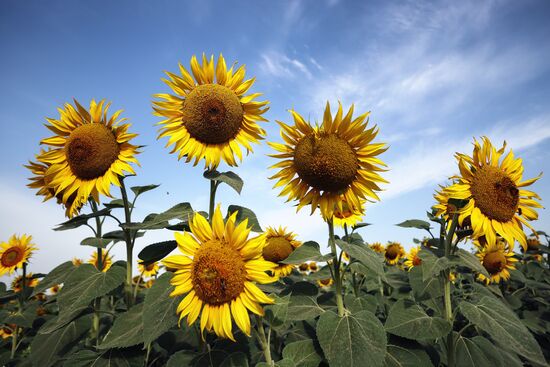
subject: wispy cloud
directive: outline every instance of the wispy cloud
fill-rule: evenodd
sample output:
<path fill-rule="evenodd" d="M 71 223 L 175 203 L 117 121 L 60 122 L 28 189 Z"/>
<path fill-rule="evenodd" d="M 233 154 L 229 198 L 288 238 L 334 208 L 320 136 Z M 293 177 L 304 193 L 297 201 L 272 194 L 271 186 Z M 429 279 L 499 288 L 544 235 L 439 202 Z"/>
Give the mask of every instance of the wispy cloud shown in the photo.
<path fill-rule="evenodd" d="M 310 79 L 313 77 L 308 67 L 301 61 L 297 59 L 288 57 L 288 56 L 282 53 L 273 51 L 269 51 L 261 54 L 261 60 L 260 69 L 266 73 L 275 77 L 284 78 L 291 78 L 299 75 L 303 75 Z"/>

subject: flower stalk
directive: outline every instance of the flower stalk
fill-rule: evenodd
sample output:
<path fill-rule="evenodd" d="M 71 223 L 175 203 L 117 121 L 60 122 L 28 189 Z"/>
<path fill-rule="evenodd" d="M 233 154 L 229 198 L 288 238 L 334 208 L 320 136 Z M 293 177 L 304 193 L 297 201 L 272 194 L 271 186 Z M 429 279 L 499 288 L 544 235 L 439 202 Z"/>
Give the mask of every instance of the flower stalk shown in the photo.
<path fill-rule="evenodd" d="M 271 329 L 269 327 L 267 339 L 266 337 L 263 325 L 263 318 L 260 316 L 256 316 L 257 328 L 259 339 L 266 362 L 270 366 L 275 366 L 271 356 L 270 343 Z"/>
<path fill-rule="evenodd" d="M 329 231 L 329 243 L 331 251 L 332 257 L 333 257 L 332 261 L 334 269 L 334 273 L 333 273 L 335 285 L 336 293 L 336 300 L 338 311 L 338 315 L 342 318 L 344 315 L 344 307 L 342 293 L 342 279 L 340 275 L 340 264 L 336 249 L 333 220 L 332 218 L 327 220 L 328 227 Z"/>
<path fill-rule="evenodd" d="M 132 276 L 133 248 L 133 244 L 130 231 L 126 226 L 123 229 L 125 237 L 126 247 L 126 252 L 127 264 L 125 292 L 126 296 L 126 302 L 128 307 L 131 307 L 133 299 L 132 298 Z M 131 213 L 126 188 L 124 182 L 124 177 L 120 177 L 121 186 L 120 186 L 123 203 L 124 207 L 125 217 L 125 224 L 128 225 L 131 223 Z"/>
<path fill-rule="evenodd" d="M 92 329 L 94 333 L 94 338 L 96 342 L 96 346 L 100 345 L 99 344 L 100 325 L 101 301 L 101 297 L 99 297 L 94 300 L 94 313 Z M 97 249 L 97 268 L 100 272 L 103 271 L 103 250 L 100 246 Z M 96 224 L 95 235 L 96 233 L 96 238 L 101 239 L 102 233 L 102 223 L 99 217 L 97 215 L 95 218 Z M 93 213 L 97 213 L 98 209 L 96 202 L 92 199 L 89 200 Z"/>
<path fill-rule="evenodd" d="M 445 318 L 448 321 L 453 325 L 454 321 L 452 308 L 451 287 L 451 282 L 449 278 L 450 274 L 450 270 L 446 270 L 444 273 L 444 296 Z M 445 237 L 445 255 L 449 260 L 452 253 L 452 241 L 458 222 L 458 215 L 456 212 L 453 216 L 450 228 Z M 447 361 L 449 367 L 454 367 L 455 363 L 455 347 L 453 334 L 452 329 L 447 336 Z"/>

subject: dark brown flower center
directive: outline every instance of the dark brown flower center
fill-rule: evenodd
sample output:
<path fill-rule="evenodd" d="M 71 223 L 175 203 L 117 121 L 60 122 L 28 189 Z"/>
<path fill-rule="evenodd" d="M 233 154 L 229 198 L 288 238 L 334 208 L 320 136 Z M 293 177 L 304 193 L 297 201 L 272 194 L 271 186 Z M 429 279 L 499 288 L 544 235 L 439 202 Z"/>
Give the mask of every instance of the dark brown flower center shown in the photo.
<path fill-rule="evenodd" d="M 309 265 L 307 263 L 303 263 L 299 265 L 299 270 L 304 272 L 309 270 Z"/>
<path fill-rule="evenodd" d="M 421 265 L 422 261 L 419 257 L 415 255 L 412 261 L 413 266 L 417 266 Z"/>
<path fill-rule="evenodd" d="M 489 218 L 502 222 L 510 221 L 514 216 L 517 211 L 519 199 L 519 191 L 516 185 L 501 168 L 488 165 L 484 165 L 475 172 L 471 185 L 471 191 L 476 205 L 483 214 Z"/>
<path fill-rule="evenodd" d="M 321 191 L 336 192 L 343 192 L 354 181 L 359 166 L 357 157 L 355 152 L 347 142 L 334 134 L 317 136 L 311 134 L 300 140 L 296 146 L 294 154 L 294 166 L 299 177 L 309 185 Z"/>
<path fill-rule="evenodd" d="M 70 135 L 65 146 L 65 152 L 69 166 L 74 174 L 80 179 L 87 180 L 97 178 L 103 175 L 117 159 L 120 149 L 112 130 L 106 126 L 100 123 L 87 123 L 76 128 Z"/>
<path fill-rule="evenodd" d="M 146 264 L 145 269 L 147 271 L 153 271 L 155 267 L 155 263 L 152 263 L 147 265 Z"/>
<path fill-rule="evenodd" d="M 218 305 L 226 303 L 236 298 L 244 289 L 244 285 L 246 278 L 246 271 L 244 262 L 237 250 L 218 241 L 212 240 L 202 245 L 197 251 L 193 260 L 192 273 L 192 279 L 193 287 L 198 297 L 204 302 L 211 305 Z"/>
<path fill-rule="evenodd" d="M 540 243 L 538 239 L 534 238 L 529 238 L 531 239 L 527 239 L 527 245 L 529 250 L 538 250 Z"/>
<path fill-rule="evenodd" d="M 271 262 L 278 263 L 284 260 L 292 253 L 294 249 L 290 242 L 286 238 L 282 236 L 277 236 L 275 237 L 271 237 L 266 240 L 267 244 L 263 250 L 263 255 L 264 259 Z"/>
<path fill-rule="evenodd" d="M 331 284 L 332 279 L 330 278 L 326 279 L 322 279 L 319 281 L 323 286 L 327 286 Z"/>
<path fill-rule="evenodd" d="M 504 269 L 507 263 L 506 256 L 500 252 L 497 251 L 486 254 L 483 260 L 483 265 L 489 274 L 493 275 L 498 273 Z"/>
<path fill-rule="evenodd" d="M 24 256 L 24 252 L 21 248 L 17 247 L 11 247 L 6 250 L 2 255 L 0 259 L 1 264 L 5 267 L 11 267 L 18 264 L 23 258 Z"/>
<path fill-rule="evenodd" d="M 218 144 L 227 142 L 236 136 L 242 126 L 244 113 L 243 108 L 237 95 L 230 88 L 216 84 L 204 84 L 196 87 L 188 94 L 184 102 L 182 110 L 182 122 L 191 136 L 203 143 L 210 144 Z"/>
<path fill-rule="evenodd" d="M 387 246 L 385 253 L 385 257 L 390 260 L 393 260 L 397 258 L 400 254 L 401 253 L 399 245 L 395 244 L 394 244 Z"/>

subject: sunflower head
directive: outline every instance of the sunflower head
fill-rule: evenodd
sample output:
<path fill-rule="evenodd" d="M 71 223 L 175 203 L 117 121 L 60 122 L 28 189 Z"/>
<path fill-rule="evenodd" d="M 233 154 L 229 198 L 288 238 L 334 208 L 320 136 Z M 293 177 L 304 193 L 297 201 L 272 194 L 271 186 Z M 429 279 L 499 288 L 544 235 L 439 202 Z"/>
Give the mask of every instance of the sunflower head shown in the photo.
<path fill-rule="evenodd" d="M 93 252 L 90 259 L 89 258 L 88 263 L 94 265 L 97 269 L 102 271 L 103 272 L 107 272 L 111 266 L 112 264 L 112 256 L 110 256 L 107 252 L 103 251 L 102 254 L 102 267 L 103 268 L 99 269 L 98 258 L 97 252 Z"/>
<path fill-rule="evenodd" d="M 344 213 L 343 201 L 345 201 L 349 211 L 356 213 L 362 211 L 361 202 L 368 197 L 377 200 L 379 199 L 375 192 L 380 190 L 378 183 L 386 181 L 378 173 L 384 164 L 377 156 L 386 150 L 387 146 L 383 143 L 369 144 L 377 135 L 377 126 L 367 129 L 369 112 L 352 120 L 353 105 L 344 117 L 341 103 L 336 114 L 332 116 L 329 105 L 327 102 L 322 125 L 314 128 L 296 111 L 290 111 L 294 120 L 294 127 L 278 121 L 281 128 L 281 135 L 285 144 L 273 143 L 269 145 L 279 152 L 270 156 L 282 160 L 271 167 L 281 170 L 269 178 L 278 180 L 274 187 L 285 186 L 280 195 L 287 196 L 289 200 L 299 200 L 298 209 L 310 204 L 312 214 L 319 206 L 324 219 L 333 219 L 335 208 Z"/>
<path fill-rule="evenodd" d="M 23 288 L 23 276 L 21 275 L 14 278 L 11 285 L 14 292 L 21 292 Z M 25 287 L 28 288 L 32 288 L 36 287 L 37 284 L 38 286 L 39 280 L 38 279 L 33 277 L 33 273 L 28 273 L 26 276 Z"/>
<path fill-rule="evenodd" d="M 218 336 L 234 340 L 232 329 L 232 318 L 246 335 L 250 335 L 250 322 L 248 310 L 258 315 L 263 315 L 262 303 L 273 303 L 272 299 L 266 296 L 254 283 L 270 283 L 277 280 L 277 277 L 271 276 L 267 272 L 273 273 L 277 264 L 265 260 L 261 255 L 265 245 L 265 235 L 247 239 L 251 230 L 246 219 L 240 223 L 236 223 L 238 213 L 234 212 L 225 223 L 219 205 L 212 216 L 212 225 L 199 213 L 195 214 L 189 224 L 190 232 L 174 234 L 181 254 L 168 257 L 162 261 L 166 267 L 176 269 L 175 274 L 171 281 L 175 288 L 171 296 L 186 295 L 177 308 L 181 321 L 186 315 L 188 325 L 192 325 L 201 314 L 200 325 L 201 330 L 214 331 Z"/>
<path fill-rule="evenodd" d="M 542 207 L 539 202 L 540 198 L 535 192 L 523 189 L 536 181 L 541 176 L 523 181 L 523 167 L 521 158 L 515 158 L 513 152 L 509 152 L 502 158 L 505 152 L 506 144 L 497 150 L 487 137 L 483 137 L 481 145 L 476 139 L 472 156 L 456 153 L 460 173 L 454 184 L 444 189 L 444 195 L 449 199 L 467 200 L 467 204 L 459 210 L 459 224 L 464 226 L 469 219 L 473 232 L 473 239 L 485 236 L 488 244 L 492 245 L 497 243 L 497 235 L 501 236 L 511 247 L 517 239 L 526 251 L 527 245 L 527 239 L 523 229 L 523 224 L 535 232 L 528 222 L 537 219 L 538 215 L 535 209 Z"/>
<path fill-rule="evenodd" d="M 396 242 L 389 242 L 386 247 L 385 250 L 384 254 L 386 262 L 389 265 L 396 265 L 405 254 L 404 248 L 403 247 L 400 243 Z"/>
<path fill-rule="evenodd" d="M 369 245 L 370 248 L 374 251 L 381 254 L 384 254 L 385 250 L 385 246 L 383 245 L 379 242 L 374 242 Z"/>
<path fill-rule="evenodd" d="M 154 262 L 146 265 L 144 263 L 140 262 L 139 264 L 138 262 L 138 269 L 142 276 L 147 277 L 152 277 L 158 274 L 159 269 L 159 265 L 158 262 Z"/>
<path fill-rule="evenodd" d="M 285 264 L 280 262 L 287 258 L 292 252 L 302 244 L 301 242 L 295 239 L 296 235 L 285 228 L 281 227 L 278 228 L 268 227 L 265 233 L 265 246 L 262 251 L 263 258 L 266 260 L 277 264 L 277 267 L 273 270 L 278 277 L 283 277 L 289 275 L 294 268 L 294 265 Z"/>
<path fill-rule="evenodd" d="M 13 336 L 13 334 L 18 325 L 14 324 L 5 324 L 7 325 L 0 326 L 0 337 L 3 339 L 7 339 Z"/>
<path fill-rule="evenodd" d="M 74 257 L 72 260 L 73 265 L 77 267 L 81 265 L 82 263 L 83 265 L 83 260 L 79 258 Z M 97 258 L 97 255 L 96 256 Z"/>
<path fill-rule="evenodd" d="M 332 278 L 328 278 L 326 279 L 321 279 L 317 281 L 317 283 L 321 288 L 325 288 L 325 289 L 330 287 L 333 283 L 333 279 Z"/>
<path fill-rule="evenodd" d="M 52 295 L 53 294 L 57 294 L 61 288 L 62 286 L 59 284 L 57 284 L 55 285 L 49 289 Z"/>
<path fill-rule="evenodd" d="M 119 177 L 126 173 L 135 174 L 131 163 L 139 164 L 134 155 L 139 154 L 138 147 L 131 144 L 130 140 L 138 135 L 127 132 L 130 124 L 121 124 L 126 119 L 119 119 L 120 111 L 115 112 L 112 116 L 108 117 L 109 103 L 91 101 L 89 109 L 84 108 L 74 99 L 74 106 L 68 103 L 60 111 L 60 119 L 49 118 L 46 127 L 56 134 L 40 142 L 50 148 L 36 157 L 43 168 L 35 165 L 26 166 L 37 175 L 32 179 L 31 187 L 40 188 L 43 193 L 48 190 L 66 206 L 68 217 L 73 217 L 90 197 L 99 203 L 99 193 L 110 197 L 110 184 L 120 185 Z M 39 169 L 45 169 L 43 175 Z"/>
<path fill-rule="evenodd" d="M 418 255 L 419 250 L 420 252 L 420 246 L 416 246 L 411 248 L 409 253 L 407 254 L 407 258 L 404 263 L 404 266 L 408 268 L 409 272 L 413 267 L 421 265 L 422 261 L 422 260 Z"/>
<path fill-rule="evenodd" d="M 255 101 L 261 93 L 246 94 L 254 82 L 254 78 L 245 80 L 245 67 L 241 66 L 235 70 L 233 65 L 228 71 L 222 54 L 215 65 L 213 56 L 208 60 L 204 54 L 200 65 L 195 55 L 191 59 L 191 73 L 179 63 L 180 75 L 167 72 L 168 79 L 162 79 L 172 90 L 175 94 L 155 94 L 159 101 L 153 101 L 154 114 L 165 119 L 157 124 L 161 126 L 158 138 L 169 137 L 167 146 L 175 145 L 170 153 L 178 153 L 178 160 L 185 156 L 187 163 L 194 159 L 194 165 L 204 158 L 207 169 L 215 169 L 222 159 L 231 166 L 237 166 L 236 156 L 242 161 L 241 147 L 246 148 L 247 153 L 252 151 L 251 143 L 257 143 L 266 133 L 256 122 L 267 121 L 262 115 L 268 110 L 268 101 Z"/>
<path fill-rule="evenodd" d="M 334 211 L 333 221 L 334 225 L 344 228 L 346 226 L 350 227 L 355 225 L 361 221 L 364 214 L 366 201 L 362 199 L 359 200 L 361 204 L 359 210 L 354 210 L 347 202 L 344 197 L 338 202 L 343 207 L 339 208 L 337 206 Z"/>
<path fill-rule="evenodd" d="M 536 251 L 539 249 L 540 243 L 539 239 L 534 237 L 532 238 L 528 238 L 527 241 L 527 249 L 531 251 Z"/>
<path fill-rule="evenodd" d="M 307 273 L 309 270 L 309 264 L 307 263 L 303 263 L 299 265 L 298 268 L 301 273 Z"/>
<path fill-rule="evenodd" d="M 318 271 L 318 267 L 317 263 L 312 261 L 312 262 L 309 263 L 308 266 L 310 272 L 316 272 Z"/>
<path fill-rule="evenodd" d="M 33 251 L 37 250 L 34 243 L 32 243 L 32 236 L 24 234 L 21 236 L 12 235 L 6 244 L 5 242 L 0 244 L 0 275 L 8 274 L 12 274 L 14 270 L 23 266 L 23 264 L 29 261 Z"/>
<path fill-rule="evenodd" d="M 484 268 L 486 269 L 489 274 L 489 278 L 480 273 L 477 278 L 487 284 L 494 283 L 498 283 L 502 280 L 508 280 L 510 276 L 509 270 L 515 269 L 514 263 L 517 262 L 513 252 L 508 244 L 506 244 L 504 240 L 501 239 L 493 245 L 489 243 L 480 249 L 476 254 Z"/>

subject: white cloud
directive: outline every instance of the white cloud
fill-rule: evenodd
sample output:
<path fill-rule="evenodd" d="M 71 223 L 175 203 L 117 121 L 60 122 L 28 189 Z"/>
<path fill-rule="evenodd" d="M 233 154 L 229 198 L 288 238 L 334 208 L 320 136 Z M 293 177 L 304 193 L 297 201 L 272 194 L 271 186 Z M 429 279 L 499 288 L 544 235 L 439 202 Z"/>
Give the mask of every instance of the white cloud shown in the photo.
<path fill-rule="evenodd" d="M 261 54 L 262 61 L 259 68 L 267 74 L 280 78 L 292 78 L 301 75 L 305 75 L 309 80 L 313 77 L 307 66 L 302 62 L 296 59 L 291 58 L 284 54 L 273 51 L 269 51 Z"/>

